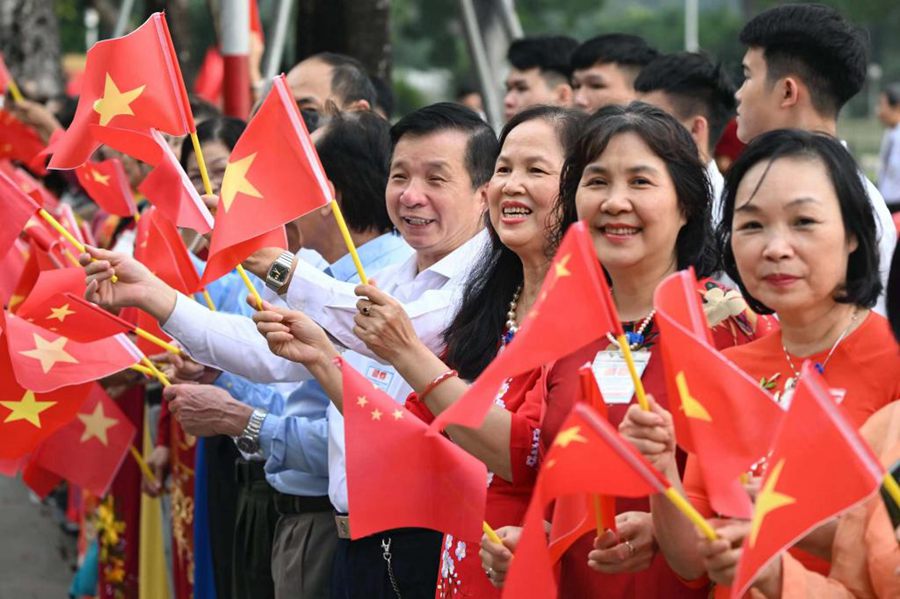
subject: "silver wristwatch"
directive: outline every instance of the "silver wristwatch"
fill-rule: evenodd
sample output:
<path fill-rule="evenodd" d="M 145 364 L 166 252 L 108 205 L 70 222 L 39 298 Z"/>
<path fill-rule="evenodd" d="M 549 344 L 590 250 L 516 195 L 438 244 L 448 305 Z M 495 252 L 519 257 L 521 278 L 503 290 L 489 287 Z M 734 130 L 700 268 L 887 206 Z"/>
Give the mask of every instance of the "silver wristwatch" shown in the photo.
<path fill-rule="evenodd" d="M 278 292 L 287 282 L 292 270 L 293 262 L 295 258 L 294 254 L 288 251 L 283 251 L 269 268 L 266 277 L 265 283 L 268 288 L 276 292 Z"/>
<path fill-rule="evenodd" d="M 254 409 L 251 415 L 247 425 L 240 437 L 237 438 L 236 443 L 239 450 L 247 454 L 254 454 L 259 451 L 260 447 L 259 441 L 262 424 L 268 412 L 258 409 Z"/>

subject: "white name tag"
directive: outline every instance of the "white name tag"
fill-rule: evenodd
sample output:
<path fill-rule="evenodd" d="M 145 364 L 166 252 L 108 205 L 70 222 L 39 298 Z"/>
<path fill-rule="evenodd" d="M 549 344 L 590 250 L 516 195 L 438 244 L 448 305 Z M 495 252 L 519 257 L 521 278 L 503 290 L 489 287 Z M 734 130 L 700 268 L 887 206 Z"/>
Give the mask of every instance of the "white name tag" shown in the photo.
<path fill-rule="evenodd" d="M 591 367 L 605 402 L 609 405 L 630 403 L 635 391 L 634 385 L 629 372 L 627 363 L 618 349 L 598 351 L 593 361 Z M 646 350 L 632 351 L 632 355 L 638 376 L 641 378 L 650 360 L 650 353 L 647 349 Z"/>

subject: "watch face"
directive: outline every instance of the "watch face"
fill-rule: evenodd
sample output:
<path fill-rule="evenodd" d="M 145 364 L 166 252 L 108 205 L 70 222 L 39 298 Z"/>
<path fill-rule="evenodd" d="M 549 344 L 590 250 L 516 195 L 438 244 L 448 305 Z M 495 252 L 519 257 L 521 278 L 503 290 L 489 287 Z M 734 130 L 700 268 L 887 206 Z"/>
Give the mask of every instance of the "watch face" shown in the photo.
<path fill-rule="evenodd" d="M 288 273 L 289 273 L 289 268 L 284 265 L 280 264 L 274 264 L 271 268 L 269 275 L 269 278 L 277 282 L 284 282 Z"/>
<path fill-rule="evenodd" d="M 259 444 L 251 439 L 244 437 L 239 437 L 236 442 L 238 449 L 247 454 L 252 454 L 256 453 L 259 449 Z"/>

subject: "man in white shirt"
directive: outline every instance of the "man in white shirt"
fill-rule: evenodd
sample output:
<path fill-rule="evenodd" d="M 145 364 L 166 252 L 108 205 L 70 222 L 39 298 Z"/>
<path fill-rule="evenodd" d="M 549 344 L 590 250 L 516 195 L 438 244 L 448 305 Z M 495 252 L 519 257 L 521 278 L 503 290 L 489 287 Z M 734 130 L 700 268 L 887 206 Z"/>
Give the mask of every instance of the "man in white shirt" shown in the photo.
<path fill-rule="evenodd" d="M 656 106 L 674 116 L 691 134 L 697 146 L 700 158 L 706 167 L 713 194 L 711 210 L 713 226 L 717 226 L 721 219 L 721 198 L 724 185 L 724 179 L 717 166 L 712 153 L 729 120 L 734 114 L 736 103 L 734 96 L 735 88 L 730 78 L 721 66 L 712 62 L 706 55 L 698 53 L 679 52 L 658 57 L 643 68 L 635 81 L 634 86 L 640 100 Z"/>
<path fill-rule="evenodd" d="M 881 148 L 878 175 L 878 188 L 892 212 L 900 211 L 900 81 L 887 86 L 880 95 L 878 109 L 878 118 L 886 128 L 883 139 Z"/>
<path fill-rule="evenodd" d="M 740 39 L 748 48 L 743 59 L 744 83 L 736 93 L 738 137 L 746 143 L 765 132 L 785 128 L 796 128 L 837 136 L 837 117 L 844 104 L 860 91 L 866 79 L 867 69 L 867 44 L 864 32 L 846 20 L 834 9 L 816 4 L 793 4 L 779 6 L 765 11 L 747 23 L 741 32 Z M 860 172 L 866 185 L 878 232 L 880 274 L 885 287 L 897 237 L 895 226 L 884 199 L 875 186 Z M 884 292 L 874 310 L 885 314 Z"/>

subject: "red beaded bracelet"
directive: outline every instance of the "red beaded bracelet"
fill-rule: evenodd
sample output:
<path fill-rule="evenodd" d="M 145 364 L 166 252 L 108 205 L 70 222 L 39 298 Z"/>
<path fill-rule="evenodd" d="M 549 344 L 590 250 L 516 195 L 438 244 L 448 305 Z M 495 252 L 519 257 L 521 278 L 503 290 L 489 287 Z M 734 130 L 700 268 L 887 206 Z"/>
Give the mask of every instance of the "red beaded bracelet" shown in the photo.
<path fill-rule="evenodd" d="M 418 398 L 420 402 L 424 402 L 426 397 L 439 385 L 450 378 L 458 376 L 458 371 L 451 369 L 439 375 L 427 385 L 421 394 L 419 394 Z"/>

